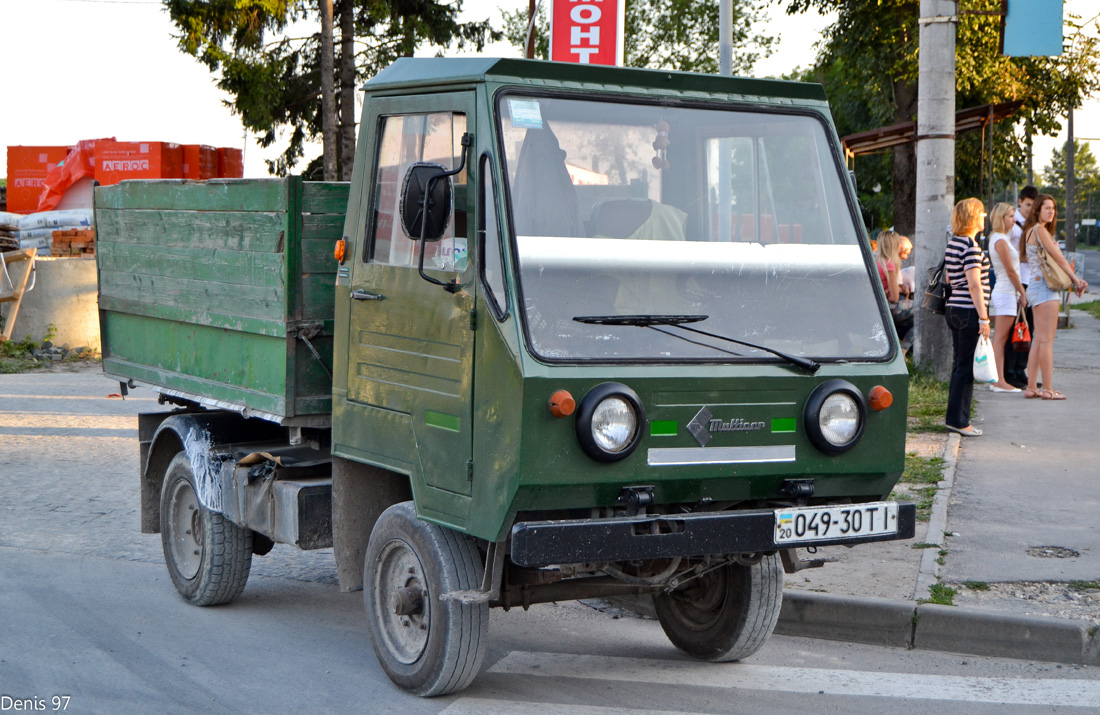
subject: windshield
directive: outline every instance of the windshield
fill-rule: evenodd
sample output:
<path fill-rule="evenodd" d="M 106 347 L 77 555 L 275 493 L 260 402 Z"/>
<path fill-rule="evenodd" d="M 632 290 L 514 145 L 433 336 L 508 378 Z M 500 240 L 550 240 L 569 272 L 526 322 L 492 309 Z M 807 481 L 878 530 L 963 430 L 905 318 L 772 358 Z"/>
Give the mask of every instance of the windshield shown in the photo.
<path fill-rule="evenodd" d="M 677 315 L 706 316 L 694 327 L 790 354 L 823 359 L 873 359 L 887 356 L 890 342 L 872 280 L 842 188 L 842 174 L 832 158 L 821 119 L 808 115 L 663 106 L 504 94 L 498 104 L 528 339 L 533 353 L 548 360 L 775 360 L 770 353 L 691 334 L 691 341 L 676 338 L 679 329 L 576 321 L 582 316 Z"/>

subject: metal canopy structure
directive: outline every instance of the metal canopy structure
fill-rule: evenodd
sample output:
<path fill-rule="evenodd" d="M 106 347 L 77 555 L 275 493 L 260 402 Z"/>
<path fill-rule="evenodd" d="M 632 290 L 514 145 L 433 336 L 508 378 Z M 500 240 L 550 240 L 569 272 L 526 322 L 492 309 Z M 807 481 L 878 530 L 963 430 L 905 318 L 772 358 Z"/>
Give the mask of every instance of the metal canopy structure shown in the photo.
<path fill-rule="evenodd" d="M 893 147 L 914 142 L 916 138 L 916 122 L 906 122 L 853 134 L 840 138 L 849 162 L 857 156 L 874 154 Z M 1008 102 L 980 106 L 958 111 L 955 115 L 955 136 L 977 130 L 1012 116 L 1022 107 L 1023 101 L 1017 100 Z"/>

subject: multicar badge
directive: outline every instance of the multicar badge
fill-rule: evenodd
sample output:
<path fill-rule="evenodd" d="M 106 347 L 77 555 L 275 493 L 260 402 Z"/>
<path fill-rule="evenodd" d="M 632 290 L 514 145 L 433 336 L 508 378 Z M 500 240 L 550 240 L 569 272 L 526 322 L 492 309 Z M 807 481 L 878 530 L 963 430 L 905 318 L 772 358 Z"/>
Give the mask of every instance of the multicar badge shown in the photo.
<path fill-rule="evenodd" d="M 687 429 L 694 437 L 701 447 L 705 447 L 712 438 L 711 432 L 728 432 L 757 431 L 765 428 L 765 421 L 746 421 L 740 418 L 730 420 L 725 422 L 714 418 L 708 407 L 704 406 L 687 425 Z"/>

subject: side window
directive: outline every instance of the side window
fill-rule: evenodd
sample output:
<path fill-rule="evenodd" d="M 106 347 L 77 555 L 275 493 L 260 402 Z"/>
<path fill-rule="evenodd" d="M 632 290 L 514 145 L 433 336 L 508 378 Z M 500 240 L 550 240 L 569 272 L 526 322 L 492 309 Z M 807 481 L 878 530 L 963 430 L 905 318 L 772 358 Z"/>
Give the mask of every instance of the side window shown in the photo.
<path fill-rule="evenodd" d="M 412 164 L 423 161 L 441 164 L 449 170 L 457 166 L 461 153 L 461 138 L 466 130 L 465 114 L 441 112 L 426 114 L 389 116 L 382 119 L 375 179 L 375 196 L 371 214 L 370 241 L 363 259 L 375 263 L 394 266 L 415 267 L 419 259 L 419 237 L 409 237 L 402 228 L 400 217 L 401 191 L 406 172 Z M 465 268 L 467 249 L 465 201 L 466 197 L 466 171 L 451 178 L 454 183 L 452 214 L 446 231 L 441 241 L 427 244 L 424 263 L 426 269 L 462 272 Z"/>
<path fill-rule="evenodd" d="M 480 243 L 481 275 L 492 310 L 498 319 L 503 319 L 507 313 L 507 300 L 504 279 L 504 267 L 496 202 L 495 182 L 493 176 L 491 159 L 483 155 L 480 167 L 479 225 L 478 236 Z"/>

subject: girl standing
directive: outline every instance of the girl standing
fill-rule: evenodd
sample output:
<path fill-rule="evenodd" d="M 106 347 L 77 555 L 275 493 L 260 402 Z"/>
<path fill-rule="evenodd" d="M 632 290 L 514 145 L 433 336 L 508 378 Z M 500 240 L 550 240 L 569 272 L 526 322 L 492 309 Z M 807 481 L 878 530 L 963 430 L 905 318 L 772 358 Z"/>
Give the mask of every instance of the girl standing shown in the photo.
<path fill-rule="evenodd" d="M 913 339 L 912 333 L 914 322 L 912 300 L 908 293 L 908 288 L 902 285 L 900 278 L 901 264 L 911 253 L 912 245 L 910 239 L 892 230 L 885 230 L 878 234 L 875 253 L 878 270 L 888 301 L 894 324 L 900 340 L 903 351 L 908 351 L 912 345 Z"/>
<path fill-rule="evenodd" d="M 997 369 L 998 381 L 990 386 L 991 391 L 1015 393 L 1022 391 L 1006 381 L 1004 372 L 1005 348 L 1017 316 L 1028 303 L 1020 276 L 1020 252 L 1007 235 L 1015 224 L 1015 209 L 1007 203 L 999 203 L 993 209 L 990 219 L 992 229 L 988 245 L 992 265 L 996 278 L 991 295 L 990 311 L 993 322 L 993 346 Z"/>
<path fill-rule="evenodd" d="M 1058 317 L 1060 293 L 1048 287 L 1045 281 L 1038 252 L 1040 242 L 1045 250 L 1073 279 L 1074 290 L 1079 297 L 1088 286 L 1087 282 L 1077 277 L 1052 236 L 1055 230 L 1057 209 L 1054 198 L 1046 194 L 1040 194 L 1033 205 L 1022 232 L 1020 254 L 1026 256 L 1032 272 L 1027 290 L 1027 299 L 1032 306 L 1035 325 L 1032 348 L 1028 359 L 1028 385 L 1023 397 L 1031 399 L 1038 398 L 1046 400 L 1066 400 L 1065 395 L 1053 389 L 1053 347 Z M 1037 390 L 1040 370 L 1043 390 Z"/>

